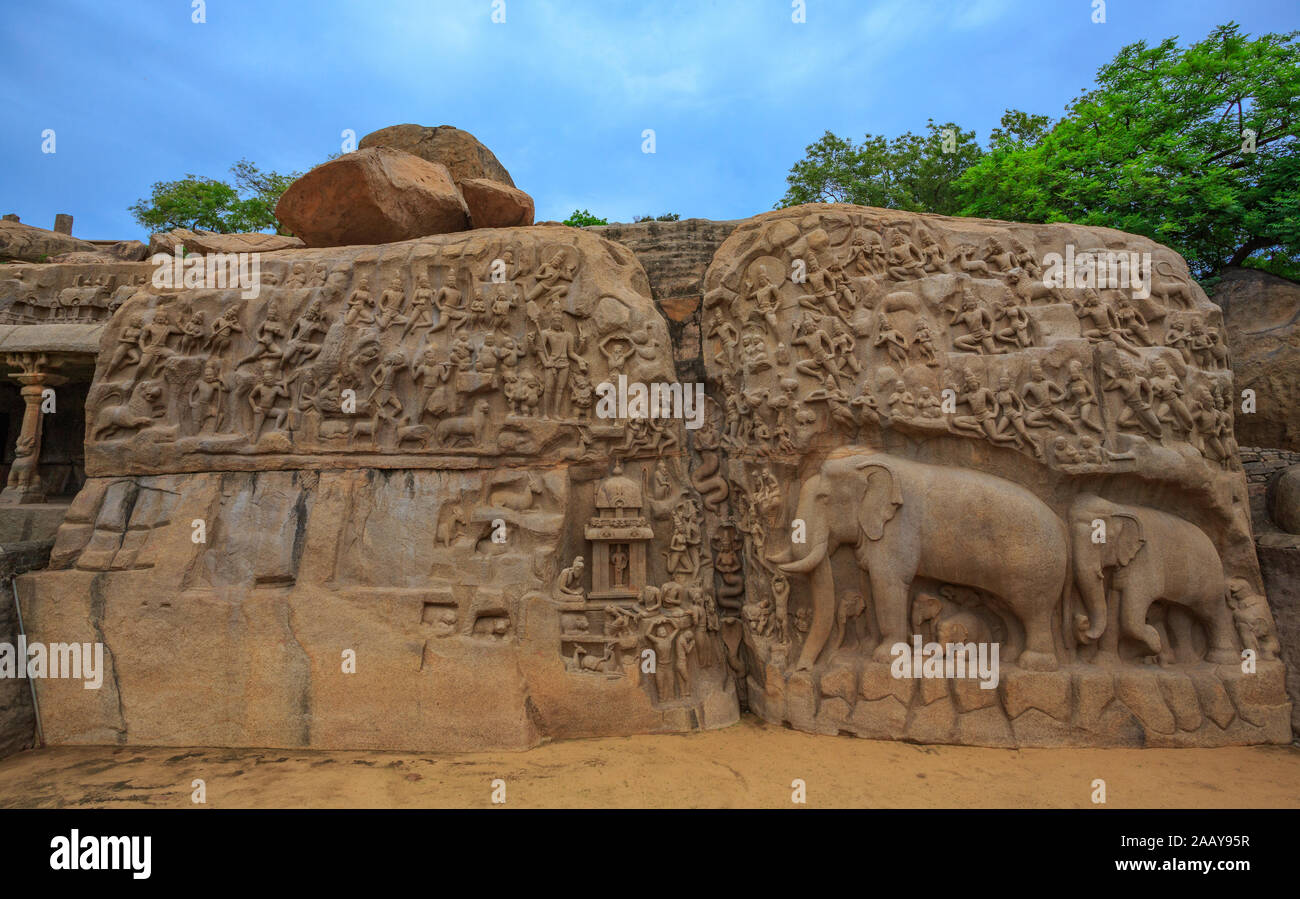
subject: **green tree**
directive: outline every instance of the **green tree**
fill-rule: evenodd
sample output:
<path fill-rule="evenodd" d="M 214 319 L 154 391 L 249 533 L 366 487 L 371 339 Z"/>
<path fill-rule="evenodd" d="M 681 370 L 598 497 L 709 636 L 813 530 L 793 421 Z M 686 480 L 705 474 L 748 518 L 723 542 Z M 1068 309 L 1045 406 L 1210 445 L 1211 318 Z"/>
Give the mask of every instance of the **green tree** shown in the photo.
<path fill-rule="evenodd" d="M 1110 227 L 1146 235 L 1179 251 L 1199 277 L 1211 276 L 1225 266 L 1247 264 L 1293 277 L 1300 263 L 1300 160 L 1296 141 L 1300 109 L 1300 33 L 1268 34 L 1251 40 L 1231 22 L 1184 49 L 1171 37 L 1152 47 L 1141 41 L 1126 47 L 1097 73 L 1097 86 L 1072 101 L 1060 122 L 1009 111 L 986 153 L 958 179 L 963 214 L 1035 222 L 1069 222 Z"/>
<path fill-rule="evenodd" d="M 583 227 L 610 224 L 606 219 L 597 217 L 593 215 L 586 209 L 576 210 L 566 219 L 561 223 L 574 227 Z"/>
<path fill-rule="evenodd" d="M 659 216 L 649 215 L 642 215 L 634 216 L 633 223 L 637 223 L 653 221 L 675 222 L 680 220 L 680 215 L 675 213 L 667 213 Z"/>
<path fill-rule="evenodd" d="M 937 124 L 931 119 L 923 136 L 908 132 L 892 140 L 880 135 L 866 135 L 861 145 L 827 131 L 818 141 L 806 148 L 806 156 L 792 167 L 787 177 L 788 190 L 776 208 L 814 202 L 839 202 L 954 215 L 961 206 L 955 185 L 957 177 L 983 155 L 973 131 L 965 131 L 954 123 Z"/>
<path fill-rule="evenodd" d="M 286 234 L 274 214 L 275 206 L 283 192 L 301 173 L 280 174 L 273 171 L 263 172 L 259 167 L 244 158 L 230 168 L 234 183 L 189 174 L 181 180 L 154 183 L 150 198 L 140 200 L 128 209 L 138 223 L 151 232 L 180 228 L 201 229 L 224 233 L 256 232 L 270 230 Z"/>

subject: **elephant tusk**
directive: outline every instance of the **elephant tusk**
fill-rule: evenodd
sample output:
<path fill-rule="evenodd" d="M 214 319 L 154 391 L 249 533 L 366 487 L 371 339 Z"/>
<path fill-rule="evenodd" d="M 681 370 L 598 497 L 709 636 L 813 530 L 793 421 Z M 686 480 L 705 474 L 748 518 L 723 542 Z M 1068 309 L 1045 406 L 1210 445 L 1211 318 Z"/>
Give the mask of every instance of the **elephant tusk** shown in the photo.
<path fill-rule="evenodd" d="M 778 565 L 783 572 L 794 574 L 806 574 L 811 572 L 825 559 L 827 551 L 827 544 L 823 542 L 813 546 L 808 555 L 801 559 Z"/>

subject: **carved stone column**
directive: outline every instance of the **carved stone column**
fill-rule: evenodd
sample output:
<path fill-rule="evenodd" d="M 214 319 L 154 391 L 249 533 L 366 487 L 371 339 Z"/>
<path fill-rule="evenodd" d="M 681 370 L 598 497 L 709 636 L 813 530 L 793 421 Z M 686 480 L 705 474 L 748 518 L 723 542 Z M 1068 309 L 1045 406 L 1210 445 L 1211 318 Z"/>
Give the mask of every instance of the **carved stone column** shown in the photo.
<path fill-rule="evenodd" d="M 9 375 L 22 385 L 21 393 L 25 406 L 21 430 L 16 447 L 15 459 L 10 471 L 6 488 L 0 494 L 0 505 L 41 503 L 46 500 L 39 472 L 42 431 L 42 415 L 41 406 L 45 389 L 64 383 L 66 378 L 51 372 L 48 357 L 42 353 L 17 353 L 5 355 L 5 362 L 19 370 Z"/>

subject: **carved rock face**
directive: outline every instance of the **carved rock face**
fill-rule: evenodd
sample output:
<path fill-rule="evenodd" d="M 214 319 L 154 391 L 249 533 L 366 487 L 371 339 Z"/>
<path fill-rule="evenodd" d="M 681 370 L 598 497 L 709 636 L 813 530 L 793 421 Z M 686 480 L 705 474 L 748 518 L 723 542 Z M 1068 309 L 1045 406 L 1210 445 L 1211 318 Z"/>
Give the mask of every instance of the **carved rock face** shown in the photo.
<path fill-rule="evenodd" d="M 468 227 L 468 209 L 445 167 L 385 146 L 359 150 L 319 165 L 289 186 L 276 206 L 276 214 L 282 223 L 309 246 L 320 247 L 385 243 L 464 230 Z"/>
<path fill-rule="evenodd" d="M 720 600 L 738 601 L 750 656 L 748 703 L 758 714 L 805 730 L 998 745 L 1201 745 L 1285 739 L 1285 700 L 1276 661 L 1246 674 L 1224 585 L 1233 577 L 1260 589 L 1245 490 L 1232 431 L 1233 390 L 1219 313 L 1174 253 L 1140 237 L 1069 225 L 1035 226 L 816 204 L 769 213 L 740 224 L 716 253 L 704 279 L 703 353 L 715 405 L 716 450 L 700 453 L 725 482 L 705 516 L 710 530 L 734 527 L 749 537 L 743 543 L 744 590 L 719 592 Z M 970 679 L 892 665 L 913 636 L 910 613 L 921 599 L 936 606 L 931 619 L 965 624 L 926 632 L 994 634 L 1002 675 L 986 690 Z M 1134 261 L 1139 266 L 1118 285 L 1108 279 Z M 862 614 L 848 598 L 859 590 L 870 597 Z M 1051 276 L 1057 266 L 1077 265 L 1061 283 Z M 1212 681 L 1203 678 L 1204 661 L 1218 664 Z"/>
<path fill-rule="evenodd" d="M 532 745 L 546 737 L 712 728 L 735 720 L 741 700 L 762 717 L 813 732 L 984 745 L 1218 745 L 1289 740 L 1288 712 L 1267 605 L 1226 598 L 1262 593 L 1233 432 L 1234 390 L 1214 308 L 1167 248 L 1107 229 L 1022 225 L 840 206 L 803 206 L 742 221 L 718 248 L 699 288 L 708 409 L 699 428 L 607 409 L 602 384 L 675 384 L 673 344 L 640 265 L 627 247 L 561 226 L 491 229 L 376 246 L 264 254 L 258 296 L 234 288 L 132 289 L 105 330 L 86 410 L 88 480 L 60 531 L 50 571 L 19 581 L 31 639 L 105 640 L 114 658 L 112 682 L 99 692 L 54 679 L 39 684 L 47 739 L 445 749 Z M 999 648 L 988 689 L 927 659 L 896 669 L 893 647 L 920 634 Z M 1117 288 L 1072 269 L 1073 283 L 1048 281 L 1053 254 L 1094 263 L 1102 252 L 1150 254 L 1150 280 Z M 41 309 L 71 276 L 41 279 L 22 269 L 27 307 Z M 1262 651 L 1243 668 L 1246 633 Z M 352 650 L 356 673 L 339 673 L 343 652 Z"/>
<path fill-rule="evenodd" d="M 59 532 L 51 570 L 23 590 L 33 632 L 83 634 L 100 627 L 116 664 L 108 692 L 137 698 L 128 708 L 53 686 L 42 698 L 51 742 L 78 742 L 116 731 L 141 742 L 447 749 L 532 746 L 544 738 L 724 726 L 739 715 L 735 684 L 721 639 L 698 497 L 690 483 L 684 427 L 676 418 L 632 421 L 597 407 L 596 385 L 620 380 L 675 383 L 666 325 L 650 301 L 643 271 L 627 250 L 576 229 L 554 226 L 495 230 L 370 247 L 264 254 L 259 296 L 242 298 L 241 288 L 138 292 L 107 327 L 87 411 L 88 479 Z M 59 605 L 67 589 L 87 599 L 92 579 L 96 605 Z M 185 715 L 196 704 L 221 714 Z"/>

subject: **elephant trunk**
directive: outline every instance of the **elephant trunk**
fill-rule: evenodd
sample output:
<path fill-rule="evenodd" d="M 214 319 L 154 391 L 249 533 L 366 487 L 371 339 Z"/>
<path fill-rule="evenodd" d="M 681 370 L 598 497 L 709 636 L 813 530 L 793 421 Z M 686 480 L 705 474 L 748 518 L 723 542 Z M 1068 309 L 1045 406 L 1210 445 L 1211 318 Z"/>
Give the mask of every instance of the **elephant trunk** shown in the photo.
<path fill-rule="evenodd" d="M 826 556 L 824 542 L 820 547 L 823 561 L 812 570 L 810 581 L 810 590 L 812 598 L 812 619 L 795 670 L 811 670 L 827 642 L 835 619 L 835 595 L 833 577 L 830 561 Z"/>
<path fill-rule="evenodd" d="M 1075 581 L 1087 612 L 1087 616 L 1077 616 L 1076 621 L 1076 631 L 1081 642 L 1088 643 L 1096 641 L 1107 628 L 1107 602 L 1104 567 L 1097 546 L 1092 543 L 1092 531 L 1090 522 L 1080 522 L 1075 526 L 1073 561 L 1075 569 Z"/>

